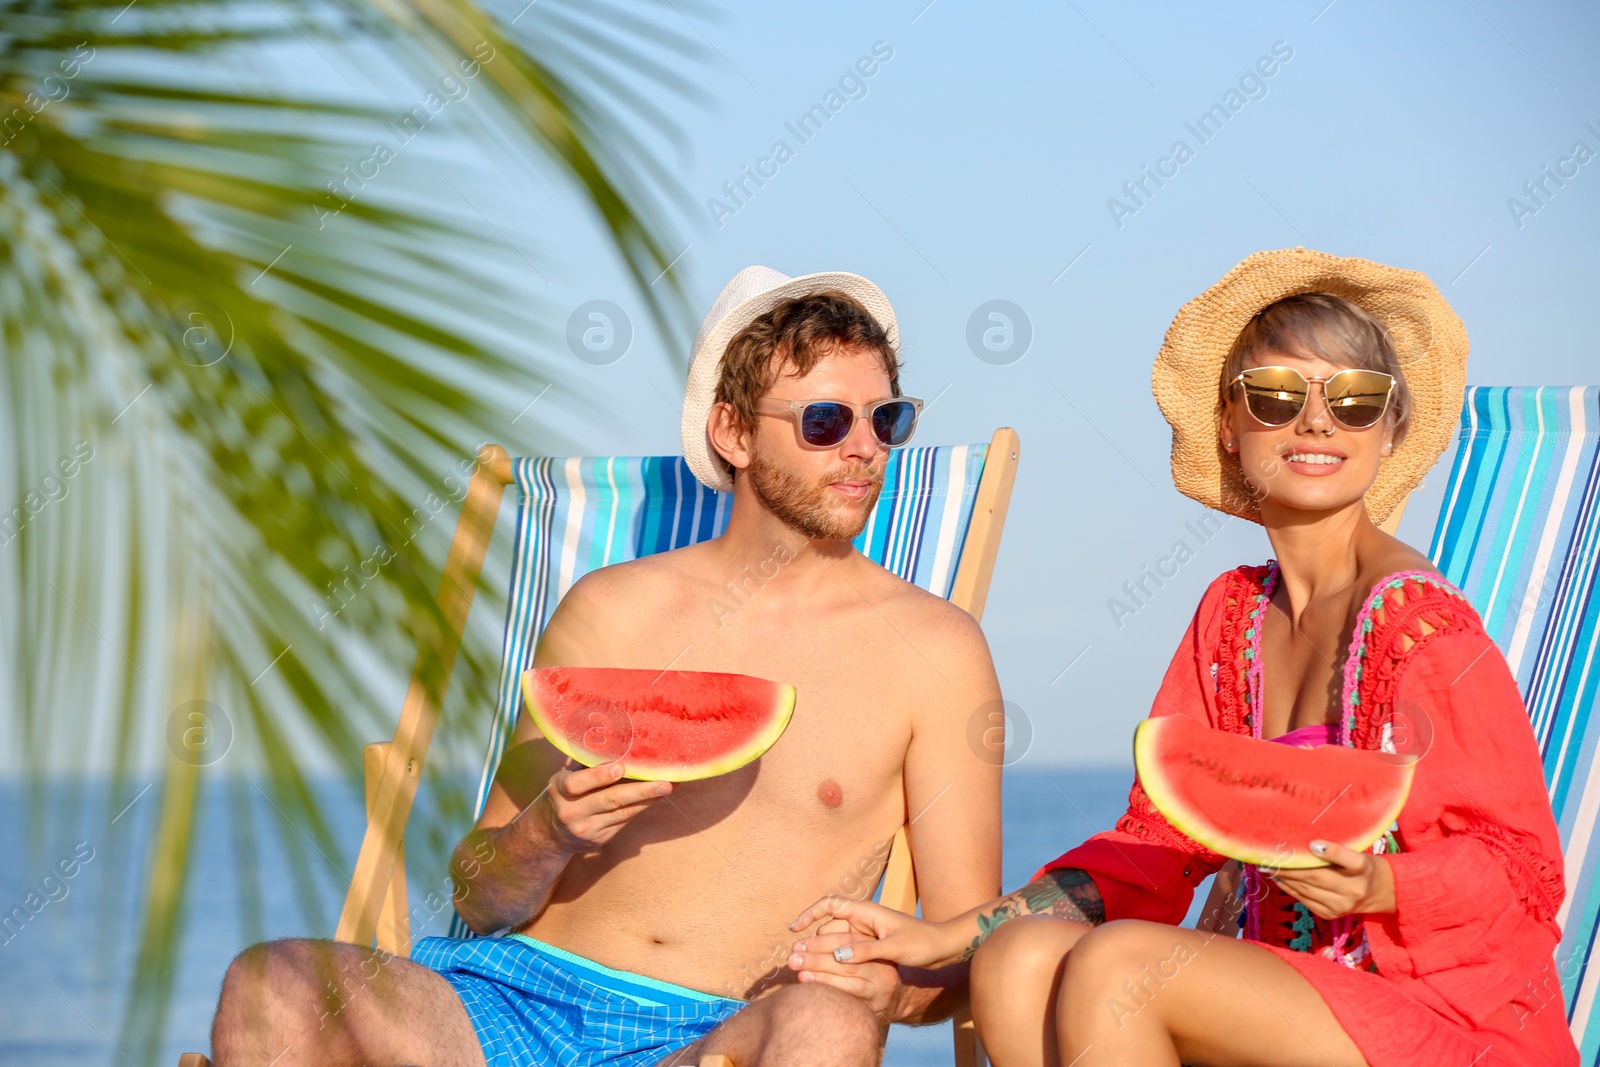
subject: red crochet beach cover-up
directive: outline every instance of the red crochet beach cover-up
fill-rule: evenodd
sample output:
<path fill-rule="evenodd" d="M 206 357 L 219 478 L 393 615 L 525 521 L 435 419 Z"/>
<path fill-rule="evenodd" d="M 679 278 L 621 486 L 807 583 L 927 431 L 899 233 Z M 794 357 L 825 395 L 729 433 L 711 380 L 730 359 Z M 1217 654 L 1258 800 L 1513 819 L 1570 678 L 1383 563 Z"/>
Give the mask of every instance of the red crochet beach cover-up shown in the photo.
<path fill-rule="evenodd" d="M 1345 737 L 1355 748 L 1378 749 L 1399 708 L 1431 728 L 1411 792 L 1394 835 L 1399 851 L 1386 857 L 1394 873 L 1396 912 L 1365 917 L 1354 931 L 1367 950 L 1354 968 L 1325 957 L 1331 924 L 1310 925 L 1281 891 L 1269 886 L 1254 923 L 1262 943 L 1294 967 L 1314 986 L 1372 1067 L 1561 1066 L 1578 1064 L 1552 957 L 1560 937 L 1555 917 L 1564 893 L 1559 838 L 1545 790 L 1537 748 L 1516 683 L 1473 609 L 1454 588 L 1437 576 L 1407 572 L 1384 579 L 1370 593 L 1350 647 L 1357 664 L 1347 673 Z M 1101 833 L 1040 869 L 1077 868 L 1090 873 L 1104 900 L 1106 918 L 1182 923 L 1197 885 L 1226 861 L 1173 829 L 1135 783 L 1116 829 Z M 1205 594 L 1153 702 L 1152 716 L 1186 713 L 1229 732 L 1251 734 L 1248 670 L 1255 619 L 1272 567 L 1242 567 L 1216 578 Z"/>

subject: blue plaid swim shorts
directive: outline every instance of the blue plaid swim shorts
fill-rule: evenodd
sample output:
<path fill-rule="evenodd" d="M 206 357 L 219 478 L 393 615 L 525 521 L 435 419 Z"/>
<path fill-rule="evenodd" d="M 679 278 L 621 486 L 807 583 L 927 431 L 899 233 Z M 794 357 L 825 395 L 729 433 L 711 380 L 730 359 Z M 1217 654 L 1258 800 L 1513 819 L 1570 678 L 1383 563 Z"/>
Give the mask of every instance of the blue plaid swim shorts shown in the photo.
<path fill-rule="evenodd" d="M 605 966 L 520 934 L 501 938 L 458 939 L 432 936 L 418 941 L 410 958 L 442 975 L 458 994 L 476 1032 L 489 1067 L 536 1064 L 557 1067 L 652 1067 L 670 1054 L 699 1040 L 745 1005 L 743 1001 L 723 998 Z"/>

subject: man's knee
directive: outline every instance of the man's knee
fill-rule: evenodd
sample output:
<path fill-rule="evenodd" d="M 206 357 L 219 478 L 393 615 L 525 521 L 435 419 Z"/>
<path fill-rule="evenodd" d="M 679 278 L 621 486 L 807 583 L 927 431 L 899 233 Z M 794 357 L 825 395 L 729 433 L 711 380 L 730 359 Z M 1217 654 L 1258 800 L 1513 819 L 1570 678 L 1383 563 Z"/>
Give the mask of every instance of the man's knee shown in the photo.
<path fill-rule="evenodd" d="M 258 943 L 240 952 L 230 963 L 224 974 L 218 1008 L 218 1015 L 257 1011 L 270 999 L 277 984 L 274 979 L 281 966 L 277 962 L 279 953 L 273 943 Z"/>
<path fill-rule="evenodd" d="M 323 1010 L 324 994 L 337 970 L 334 947 L 329 943 L 301 940 L 283 940 L 256 944 L 237 955 L 225 972 L 214 1025 L 214 1044 L 225 1048 L 248 1033 L 281 1033 L 287 1030 L 316 1029 Z"/>
<path fill-rule="evenodd" d="M 773 1029 L 797 1036 L 826 1037 L 829 1046 L 853 1049 L 874 1049 L 882 1043 L 886 1029 L 885 1023 L 874 1009 L 860 998 L 828 986 L 814 982 L 788 987 L 773 995 Z"/>
<path fill-rule="evenodd" d="M 242 951 L 230 964 L 224 975 L 222 997 L 225 1002 L 243 998 L 283 999 L 314 989 L 310 977 L 315 971 L 315 956 L 326 954 L 316 942 L 288 939 L 256 944 Z"/>

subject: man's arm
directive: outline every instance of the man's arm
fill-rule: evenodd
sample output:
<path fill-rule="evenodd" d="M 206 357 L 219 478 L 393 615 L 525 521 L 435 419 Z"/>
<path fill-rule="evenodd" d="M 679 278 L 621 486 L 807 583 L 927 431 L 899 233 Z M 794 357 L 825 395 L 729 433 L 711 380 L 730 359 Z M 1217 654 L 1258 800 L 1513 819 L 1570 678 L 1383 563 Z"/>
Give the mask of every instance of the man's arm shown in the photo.
<path fill-rule="evenodd" d="M 480 935 L 523 924 L 541 913 L 571 858 L 600 848 L 644 808 L 672 791 L 670 782 L 618 782 L 625 766 L 614 762 L 590 768 L 563 767 L 547 778 L 527 765 L 546 766 L 561 755 L 536 735 L 523 740 L 507 752 L 478 825 L 456 846 L 451 863 L 456 909 L 468 926 Z M 540 779 L 548 783 L 531 801 L 519 807 L 519 794 Z M 523 735 L 527 717 L 519 722 L 518 733 Z"/>
<path fill-rule="evenodd" d="M 468 927 L 483 936 L 524 922 L 541 912 L 570 857 L 554 846 L 553 834 L 534 809 L 534 801 L 522 807 L 509 798 L 520 783 L 506 781 L 508 767 L 539 743 L 514 739 L 498 771 L 482 816 L 472 830 L 458 843 L 452 856 L 451 869 L 456 909 Z M 523 721 L 518 722 L 517 735 L 523 734 Z"/>
<path fill-rule="evenodd" d="M 454 849 L 451 866 L 457 911 L 470 928 L 481 935 L 523 924 L 540 914 L 571 858 L 601 848 L 641 811 L 673 790 L 670 783 L 619 781 L 626 768 L 617 763 L 578 768 L 541 736 L 528 715 L 523 714 L 503 756 L 479 821 Z M 535 651 L 535 666 L 605 664 L 608 651 L 598 637 L 608 632 L 594 591 L 600 571 L 576 583 L 555 611 Z"/>
<path fill-rule="evenodd" d="M 1000 890 L 1001 822 L 1000 786 L 1004 752 L 1003 704 L 987 643 L 975 619 L 951 605 L 931 629 L 925 684 L 918 687 L 926 696 L 914 720 L 904 769 L 911 847 L 924 918 L 937 921 L 950 919 L 996 897 Z M 898 1022 L 924 1023 L 946 1018 L 966 1002 L 966 963 L 931 971 L 901 967 L 901 985 L 892 1014 Z"/>

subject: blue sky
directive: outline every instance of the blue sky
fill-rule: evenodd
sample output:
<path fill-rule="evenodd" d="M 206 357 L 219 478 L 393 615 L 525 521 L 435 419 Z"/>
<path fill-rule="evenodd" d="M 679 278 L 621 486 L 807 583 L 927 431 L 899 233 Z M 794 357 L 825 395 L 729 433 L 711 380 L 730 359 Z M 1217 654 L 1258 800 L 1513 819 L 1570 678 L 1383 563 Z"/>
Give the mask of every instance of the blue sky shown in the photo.
<path fill-rule="evenodd" d="M 1024 454 L 984 624 L 1007 697 L 1031 720 L 1029 763 L 1127 762 L 1130 739 L 1204 585 L 1224 568 L 1268 557 L 1261 531 L 1233 521 L 1203 547 L 1186 528 L 1203 510 L 1170 487 L 1169 434 L 1149 392 L 1150 364 L 1175 311 L 1251 251 L 1299 244 L 1427 272 L 1464 320 L 1472 342 L 1471 383 L 1566 384 L 1600 379 L 1591 307 L 1600 282 L 1600 160 L 1578 163 L 1575 142 L 1600 153 L 1600 82 L 1592 59 L 1600 17 L 1579 5 L 1521 6 L 1487 0 L 1396 6 L 1357 1 L 1150 8 L 1099 3 L 982 5 L 918 0 L 889 4 L 738 5 L 716 21 L 686 7 L 707 58 L 690 72 L 706 99 L 667 103 L 684 130 L 683 150 L 665 152 L 687 193 L 674 269 L 702 311 L 736 269 L 757 261 L 791 274 L 839 268 L 868 275 L 891 296 L 901 323 L 906 390 L 931 400 L 918 442 L 982 441 L 999 424 L 1018 429 Z M 562 309 L 605 298 L 633 317 L 634 339 L 625 357 L 605 367 L 570 360 L 545 411 L 588 453 L 676 452 L 681 374 L 644 318 L 640 299 L 605 256 L 571 256 L 530 283 Z M 967 342 L 969 318 L 992 299 L 1016 304 L 1031 326 L 1031 346 L 1014 362 L 980 360 Z M 1137 615 L 1114 620 L 1106 602 L 1182 539 L 1196 555 Z M 513 225 L 564 241 L 598 241 L 582 215 L 530 216 L 507 202 Z M 1448 455 L 1409 508 L 1401 534 L 1426 548 Z M 1238 109 L 1203 144 L 1190 127 L 1215 104 Z M 1577 172 L 1533 201 L 1523 188 L 1548 168 Z M 722 186 L 759 166 L 771 176 L 733 201 Z M 816 103 L 838 107 L 819 131 L 790 129 Z M 615 417 L 569 424 L 582 399 L 602 402 Z M 1123 188 L 1157 166 L 1171 176 L 1132 199 Z M 1180 139 L 1192 153 L 1180 164 L 1171 155 Z"/>
<path fill-rule="evenodd" d="M 918 443 L 983 441 L 1001 424 L 1019 430 L 1023 458 L 984 622 L 1006 698 L 1028 721 L 1027 764 L 1130 763 L 1130 740 L 1202 590 L 1218 572 L 1270 554 L 1259 528 L 1230 520 L 1204 545 L 1190 529 L 1205 512 L 1170 487 L 1168 430 L 1149 392 L 1150 365 L 1174 313 L 1250 252 L 1301 245 L 1426 272 L 1467 324 L 1471 383 L 1568 384 L 1600 381 L 1592 313 L 1600 269 L 1600 148 L 1600 12 L 1573 3 L 1532 8 L 1495 0 L 1386 5 L 1360 0 L 1138 7 L 1093 0 L 982 5 L 952 0 L 707 7 L 676 0 L 652 16 L 700 45 L 699 60 L 673 59 L 693 98 L 632 78 L 678 125 L 674 138 L 643 130 L 676 182 L 672 272 L 701 314 L 736 270 L 759 262 L 791 274 L 845 269 L 869 276 L 889 294 L 900 320 L 905 390 L 928 401 Z M 664 342 L 589 211 L 550 173 L 468 147 L 461 136 L 429 132 L 387 165 L 412 192 L 441 173 L 422 159 L 444 157 L 451 186 L 419 190 L 502 246 L 498 263 L 548 316 L 548 331 L 504 343 L 553 371 L 549 393 L 508 401 L 519 418 L 483 432 L 518 453 L 654 454 L 676 452 L 687 338 Z M 287 46 L 238 76 L 363 94 L 405 112 L 427 86 L 381 84 L 347 54 Z M 598 299 L 627 316 L 631 343 L 616 359 L 578 359 L 563 336 L 570 315 Z M 981 359 L 968 339 L 975 312 L 997 300 L 1019 309 L 1029 346 Z M 1195 556 L 1137 613 L 1116 618 L 1107 603 L 1183 540 Z M 1426 549 L 1449 454 L 1408 507 L 1401 536 Z M 481 97 L 452 102 L 444 128 L 475 121 Z M 832 108 L 825 123 L 799 124 L 815 105 Z M 405 678 L 382 683 L 398 708 Z"/>

